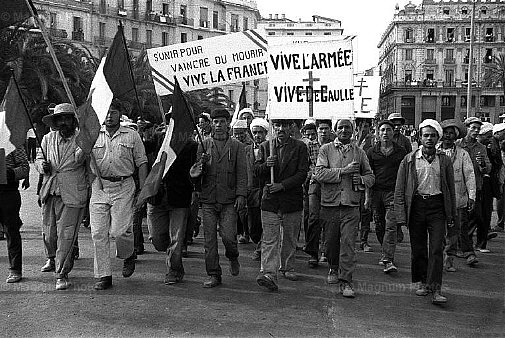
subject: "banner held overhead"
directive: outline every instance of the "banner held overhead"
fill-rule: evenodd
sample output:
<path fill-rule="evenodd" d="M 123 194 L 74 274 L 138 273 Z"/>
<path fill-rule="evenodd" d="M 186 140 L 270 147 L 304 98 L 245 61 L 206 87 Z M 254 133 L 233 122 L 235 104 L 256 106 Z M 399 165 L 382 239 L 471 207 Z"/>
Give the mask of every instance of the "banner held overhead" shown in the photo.
<path fill-rule="evenodd" d="M 176 76 L 183 91 L 187 91 L 215 87 L 267 77 L 267 42 L 257 31 L 252 30 L 178 44 L 149 49 L 147 51 L 156 93 L 161 96 L 173 93 L 174 87 L 173 78 Z"/>
<path fill-rule="evenodd" d="M 352 40 L 348 40 L 311 42 L 299 44 L 289 44 L 269 47 L 268 70 L 268 94 L 269 98 L 270 118 L 277 119 L 305 119 L 311 117 L 319 119 L 338 118 L 354 118 L 353 54 L 352 47 Z"/>

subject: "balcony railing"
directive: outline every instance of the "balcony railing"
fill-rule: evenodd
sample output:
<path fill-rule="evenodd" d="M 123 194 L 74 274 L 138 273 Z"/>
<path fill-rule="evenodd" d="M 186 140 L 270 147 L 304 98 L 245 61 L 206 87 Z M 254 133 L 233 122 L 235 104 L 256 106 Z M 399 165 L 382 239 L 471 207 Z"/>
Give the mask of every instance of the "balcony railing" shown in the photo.
<path fill-rule="evenodd" d="M 84 41 L 84 32 L 82 31 L 73 31 L 72 34 L 72 40 L 79 41 Z"/>
<path fill-rule="evenodd" d="M 436 59 L 425 59 L 425 64 L 436 64 Z"/>
<path fill-rule="evenodd" d="M 226 31 L 226 24 L 219 24 L 218 26 L 218 30 L 222 31 Z"/>
<path fill-rule="evenodd" d="M 453 58 L 446 58 L 445 60 L 444 58 L 444 63 L 447 64 L 455 64 L 455 59 Z"/>
<path fill-rule="evenodd" d="M 68 36 L 68 34 L 66 30 L 62 29 L 53 28 L 49 28 L 48 30 L 51 37 L 58 38 L 67 38 Z"/>
<path fill-rule="evenodd" d="M 200 20 L 200 24 L 199 22 L 200 27 L 205 28 L 209 28 L 210 24 L 209 26 L 209 21 L 204 20 Z"/>

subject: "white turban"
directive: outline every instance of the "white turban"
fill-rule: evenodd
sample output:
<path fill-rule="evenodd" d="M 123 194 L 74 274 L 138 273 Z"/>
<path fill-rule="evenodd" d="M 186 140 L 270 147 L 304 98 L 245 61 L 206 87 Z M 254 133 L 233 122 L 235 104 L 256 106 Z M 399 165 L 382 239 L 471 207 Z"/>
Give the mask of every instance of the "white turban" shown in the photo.
<path fill-rule="evenodd" d="M 235 129 L 247 129 L 247 121 L 245 120 L 236 120 L 233 125 L 232 128 Z"/>
<path fill-rule="evenodd" d="M 419 126 L 419 131 L 420 131 L 425 127 L 430 127 L 434 128 L 437 132 L 439 136 L 439 138 L 442 138 L 443 134 L 443 131 L 441 126 L 438 121 L 431 119 L 424 119 Z"/>
<path fill-rule="evenodd" d="M 267 134 L 269 130 L 269 124 L 265 119 L 261 118 L 254 118 L 251 123 L 250 126 L 251 134 L 253 130 L 253 127 L 261 127 L 264 129 Z"/>
<path fill-rule="evenodd" d="M 479 135 L 482 135 L 488 132 L 493 131 L 493 124 L 492 124 L 488 122 L 483 122 L 483 123 L 480 130 Z"/>
<path fill-rule="evenodd" d="M 504 130 L 505 130 L 505 123 L 500 123 L 493 126 L 493 134 L 500 132 Z"/>

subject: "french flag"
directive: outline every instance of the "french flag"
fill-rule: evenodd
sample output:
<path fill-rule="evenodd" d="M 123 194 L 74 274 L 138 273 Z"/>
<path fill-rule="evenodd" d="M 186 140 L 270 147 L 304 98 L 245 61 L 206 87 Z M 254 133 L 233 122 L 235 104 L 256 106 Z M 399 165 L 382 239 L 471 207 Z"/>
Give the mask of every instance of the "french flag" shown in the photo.
<path fill-rule="evenodd" d="M 112 43 L 106 55 L 102 59 L 91 85 L 89 95 L 86 103 L 78 109 L 79 125 L 80 131 L 76 141 L 85 153 L 90 153 L 98 136 L 101 126 L 105 120 L 113 98 L 123 98 L 136 88 L 131 75 L 127 47 L 124 42 L 123 31 L 123 27 L 120 25 Z"/>
<path fill-rule="evenodd" d="M 147 177 L 137 200 L 137 206 L 141 206 L 148 198 L 156 195 L 161 184 L 162 180 L 177 157 L 184 147 L 196 128 L 187 102 L 176 78 L 175 79 L 174 91 L 172 95 L 172 104 L 170 117 L 167 121 L 167 126 L 163 142 L 157 156 L 157 158 L 148 176 Z"/>

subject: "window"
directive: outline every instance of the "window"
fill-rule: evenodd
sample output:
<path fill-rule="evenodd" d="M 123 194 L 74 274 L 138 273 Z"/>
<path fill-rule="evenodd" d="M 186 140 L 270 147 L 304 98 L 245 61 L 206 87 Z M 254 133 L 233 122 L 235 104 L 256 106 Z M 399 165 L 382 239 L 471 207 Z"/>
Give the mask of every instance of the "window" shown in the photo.
<path fill-rule="evenodd" d="M 427 69 L 426 72 L 426 79 L 430 80 L 434 80 L 434 70 L 432 69 Z"/>
<path fill-rule="evenodd" d="M 445 84 L 448 86 L 453 86 L 454 82 L 454 70 L 452 69 L 446 69 L 445 72 Z"/>
<path fill-rule="evenodd" d="M 249 18 L 245 17 L 243 19 L 243 30 L 247 30 L 249 29 L 248 25 L 249 27 L 248 22 L 249 24 L 248 20 L 248 19 Z"/>
<path fill-rule="evenodd" d="M 105 39 L 105 34 L 106 24 L 102 22 L 99 22 L 99 36 L 100 40 L 101 40 Z"/>
<path fill-rule="evenodd" d="M 306 32 L 305 35 L 310 36 L 308 35 L 312 35 L 312 32 Z"/>
<path fill-rule="evenodd" d="M 426 42 L 432 43 L 435 42 L 435 29 L 433 28 L 428 28 L 427 33 Z"/>
<path fill-rule="evenodd" d="M 81 17 L 73 17 L 73 32 L 82 31 L 82 21 Z"/>
<path fill-rule="evenodd" d="M 236 14 L 231 14 L 231 31 L 234 32 L 238 32 L 239 30 L 239 16 Z"/>
<path fill-rule="evenodd" d="M 214 29 L 218 29 L 219 27 L 219 12 L 217 11 L 213 11 L 213 27 Z"/>
<path fill-rule="evenodd" d="M 405 49 L 405 60 L 412 60 L 412 49 Z"/>
<path fill-rule="evenodd" d="M 184 18 L 187 18 L 187 5 L 181 5 L 180 8 L 180 16 Z"/>
<path fill-rule="evenodd" d="M 183 43 L 187 42 L 187 33 L 181 33 L 181 43 Z"/>
<path fill-rule="evenodd" d="M 487 13 L 487 7 L 481 7 L 481 11 L 480 9 L 481 14 L 486 15 Z"/>
<path fill-rule="evenodd" d="M 200 35 L 198 35 L 197 38 L 197 40 L 203 40 L 204 37 Z"/>
<path fill-rule="evenodd" d="M 138 28 L 132 28 L 132 41 L 134 42 L 138 42 L 138 37 L 139 33 Z"/>
<path fill-rule="evenodd" d="M 167 32 L 162 32 L 162 44 L 163 46 L 167 46 L 169 43 L 169 36 Z"/>
<path fill-rule="evenodd" d="M 162 3 L 162 14 L 165 15 L 169 15 L 169 4 L 165 3 Z"/>
<path fill-rule="evenodd" d="M 407 28 L 405 31 L 405 42 L 408 43 L 414 42 L 413 33 L 413 29 L 411 28 Z"/>
<path fill-rule="evenodd" d="M 486 49 L 486 54 L 484 58 L 484 63 L 491 63 L 493 57 L 493 53 L 492 49 Z"/>
<path fill-rule="evenodd" d="M 461 14 L 463 15 L 467 15 L 468 13 L 468 9 L 467 7 L 463 7 L 461 10 Z"/>
<path fill-rule="evenodd" d="M 207 28 L 209 27 L 208 20 L 208 8 L 202 7 L 200 7 L 200 27 Z"/>
<path fill-rule="evenodd" d="M 488 27 L 487 29 L 486 27 L 485 40 L 487 42 L 493 42 L 494 40 L 494 36 L 493 29 L 492 27 Z"/>
<path fill-rule="evenodd" d="M 491 122 L 490 115 L 490 113 L 488 112 L 482 112 L 480 117 L 481 121 L 486 122 Z"/>
<path fill-rule="evenodd" d="M 330 33 L 332 32 L 324 32 L 324 35 L 328 35 L 327 36 L 332 34 Z"/>
<path fill-rule="evenodd" d="M 447 41 L 450 42 L 454 42 L 454 28 L 447 28 Z"/>
<path fill-rule="evenodd" d="M 461 102 L 460 106 L 462 107 L 466 107 L 467 103 L 467 98 L 466 96 L 462 96 L 461 99 L 460 103 Z"/>
<path fill-rule="evenodd" d="M 466 27 L 465 30 L 465 42 L 469 42 L 470 40 L 471 33 L 471 29 L 470 27 Z"/>
<path fill-rule="evenodd" d="M 408 83 L 412 82 L 412 70 L 405 70 L 405 82 Z"/>
<path fill-rule="evenodd" d="M 292 32 L 287 32 L 287 34 L 285 34 L 291 36 L 295 34 Z"/>
<path fill-rule="evenodd" d="M 454 59 L 454 49 L 447 49 L 446 52 L 446 58 L 447 60 L 451 60 Z"/>
<path fill-rule="evenodd" d="M 53 12 L 51 12 L 50 15 L 50 28 L 56 28 L 57 26 L 57 14 Z"/>
<path fill-rule="evenodd" d="M 427 60 L 434 60 L 434 49 L 427 49 Z"/>
<path fill-rule="evenodd" d="M 149 47 L 153 46 L 152 45 L 152 30 L 146 30 L 146 45 Z"/>
<path fill-rule="evenodd" d="M 272 36 L 275 35 L 275 32 L 268 32 L 268 35 Z M 288 34 L 289 36 L 289 33 Z"/>
<path fill-rule="evenodd" d="M 99 6 L 99 10 L 100 14 L 106 14 L 107 10 L 107 5 L 106 0 L 100 0 Z"/>
<path fill-rule="evenodd" d="M 146 12 L 149 13 L 153 12 L 152 4 L 152 0 L 146 0 Z"/>
<path fill-rule="evenodd" d="M 442 106 L 446 107 L 451 106 L 451 97 L 449 96 L 442 96 Z"/>
<path fill-rule="evenodd" d="M 466 65 L 467 64 L 469 63 L 470 52 L 470 49 L 466 49 L 466 53 L 463 61 Z"/>
<path fill-rule="evenodd" d="M 499 101 L 499 105 L 501 106 L 505 106 L 505 96 L 501 95 L 503 96 L 500 96 Z"/>
<path fill-rule="evenodd" d="M 133 19 L 138 20 L 139 18 L 139 5 L 138 0 L 133 0 L 133 12 L 132 10 Z"/>
<path fill-rule="evenodd" d="M 445 15 L 449 15 L 450 13 L 450 9 L 448 8 L 444 8 L 443 11 L 444 16 Z"/>
<path fill-rule="evenodd" d="M 117 5 L 118 9 L 122 10 L 126 9 L 125 8 L 124 0 L 118 0 L 117 3 Z"/>

